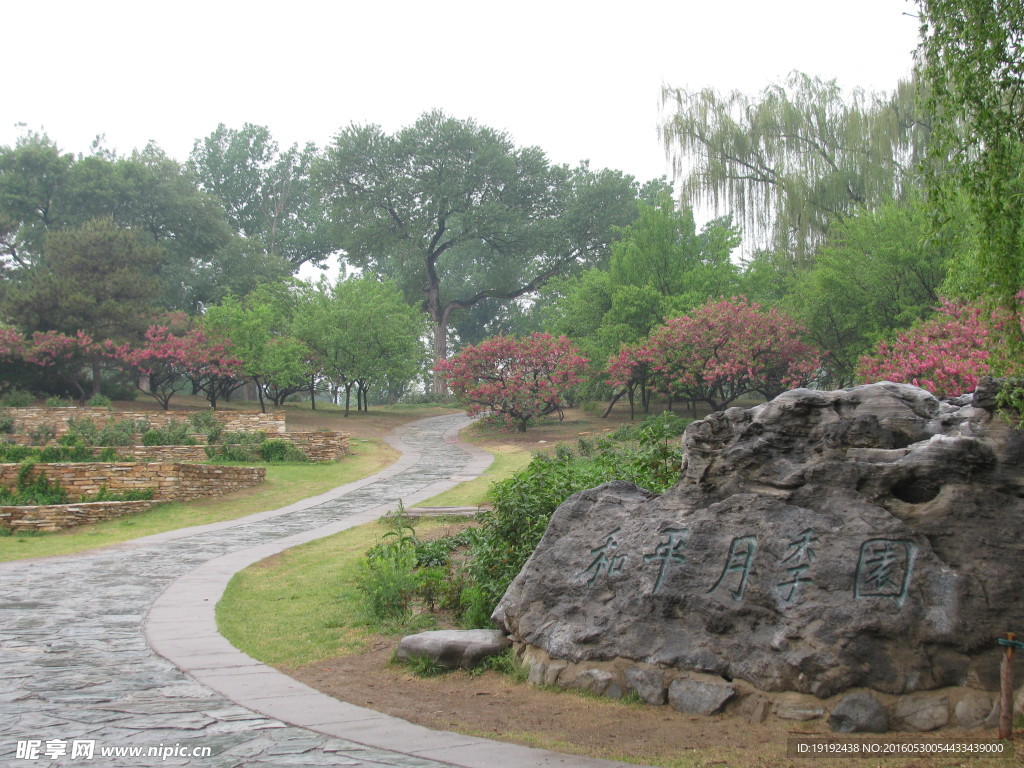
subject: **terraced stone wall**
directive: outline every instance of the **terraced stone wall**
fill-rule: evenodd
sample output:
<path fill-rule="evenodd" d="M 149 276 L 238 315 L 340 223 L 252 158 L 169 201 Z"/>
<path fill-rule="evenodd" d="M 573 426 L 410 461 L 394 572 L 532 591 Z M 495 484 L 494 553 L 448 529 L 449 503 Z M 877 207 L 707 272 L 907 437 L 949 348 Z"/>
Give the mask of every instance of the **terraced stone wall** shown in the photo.
<path fill-rule="evenodd" d="M 66 432 L 68 418 L 90 418 L 98 424 L 105 424 L 109 419 L 126 420 L 146 419 L 152 428 L 162 428 L 170 422 L 179 422 L 187 419 L 192 411 L 112 411 L 105 409 L 68 407 L 64 408 L 10 408 L 9 412 L 13 419 L 16 433 L 29 433 L 42 427 L 52 429 L 58 438 Z M 226 431 L 241 432 L 253 432 L 262 431 L 268 434 L 284 433 L 286 429 L 285 411 L 276 411 L 265 413 L 254 411 L 207 411 L 222 423 Z"/>
<path fill-rule="evenodd" d="M 265 469 L 261 467 L 242 467 L 161 462 L 157 463 L 76 463 L 38 464 L 33 468 L 31 478 L 41 474 L 51 481 L 59 481 L 73 499 L 95 495 L 104 487 L 112 493 L 151 488 L 157 501 L 190 499 L 211 495 L 225 494 L 261 483 L 265 478 Z M 17 483 L 19 464 L 0 464 L 0 485 L 13 486 Z"/>
<path fill-rule="evenodd" d="M 0 506 L 0 528 L 8 528 L 16 532 L 33 531 L 54 532 L 81 525 L 89 524 L 145 511 L 156 502 L 152 501 L 109 501 L 56 505 L 26 506 Z"/>

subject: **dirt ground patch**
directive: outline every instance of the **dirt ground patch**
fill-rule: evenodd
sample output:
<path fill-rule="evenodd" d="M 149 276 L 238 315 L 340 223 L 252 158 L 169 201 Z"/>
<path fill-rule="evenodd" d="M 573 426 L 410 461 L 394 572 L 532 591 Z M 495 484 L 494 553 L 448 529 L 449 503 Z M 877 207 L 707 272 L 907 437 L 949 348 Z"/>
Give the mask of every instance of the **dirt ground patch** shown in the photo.
<path fill-rule="evenodd" d="M 629 705 L 572 693 L 539 689 L 491 671 L 476 675 L 460 672 L 420 679 L 400 665 L 389 663 L 396 643 L 382 640 L 368 653 L 323 661 L 286 672 L 295 678 L 336 698 L 436 729 L 454 730 L 500 740 L 537 746 L 539 740 L 558 749 L 614 759 L 626 754 L 652 759 L 666 759 L 706 752 L 695 764 L 733 765 L 738 752 L 751 757 L 761 754 L 764 760 L 746 760 L 747 764 L 783 765 L 787 730 L 763 725 L 754 726 L 731 717 L 698 718 L 681 715 L 668 707 Z M 800 727 L 796 733 L 806 733 L 809 729 Z"/>
<path fill-rule="evenodd" d="M 511 742 L 604 758 L 687 766 L 725 766 L 732 768 L 755 766 L 808 766 L 837 768 L 851 763 L 788 759 L 786 753 L 788 738 L 832 735 L 824 721 L 801 722 L 773 720 L 757 725 L 737 716 L 694 717 L 676 712 L 672 707 L 631 704 L 530 686 L 489 670 L 475 676 L 461 671 L 430 678 L 419 678 L 404 667 L 390 662 L 397 640 L 382 639 L 364 654 L 326 660 L 283 672 L 333 697 L 435 729 L 450 730 Z M 909 759 L 864 763 L 864 767 L 882 765 L 894 767 L 979 765 L 995 768 L 1016 763 L 998 760 L 954 761 Z M 956 732 L 957 739 L 993 739 L 995 732 Z M 899 739 L 910 734 L 892 734 Z"/>

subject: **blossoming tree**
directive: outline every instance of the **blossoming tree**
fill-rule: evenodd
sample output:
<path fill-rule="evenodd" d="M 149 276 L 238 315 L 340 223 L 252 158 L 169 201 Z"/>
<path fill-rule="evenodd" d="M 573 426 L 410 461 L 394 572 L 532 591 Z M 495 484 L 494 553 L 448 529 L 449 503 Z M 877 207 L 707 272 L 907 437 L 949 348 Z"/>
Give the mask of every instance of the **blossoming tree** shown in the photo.
<path fill-rule="evenodd" d="M 470 415 L 488 412 L 501 416 L 509 426 L 524 432 L 529 423 L 539 417 L 561 411 L 563 395 L 568 388 L 581 381 L 587 362 L 567 338 L 536 333 L 521 339 L 510 336 L 499 336 L 488 339 L 475 346 L 467 346 L 449 360 L 438 362 L 435 368 L 457 398 L 465 404 Z"/>

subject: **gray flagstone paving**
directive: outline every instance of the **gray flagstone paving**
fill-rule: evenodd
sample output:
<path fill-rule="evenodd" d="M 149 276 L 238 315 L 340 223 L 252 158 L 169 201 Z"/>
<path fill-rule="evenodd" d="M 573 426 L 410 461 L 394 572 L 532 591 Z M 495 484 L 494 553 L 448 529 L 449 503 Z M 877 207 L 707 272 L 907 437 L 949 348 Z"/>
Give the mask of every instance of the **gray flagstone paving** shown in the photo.
<path fill-rule="evenodd" d="M 338 766 L 428 768 L 444 766 L 611 765 L 607 763 L 435 732 L 300 690 L 298 684 L 234 650 L 212 627 L 213 607 L 228 577 L 245 564 L 304 540 L 317 538 L 395 508 L 400 498 L 409 506 L 484 470 L 490 457 L 458 444 L 456 431 L 469 422 L 461 415 L 416 421 L 391 440 L 404 453 L 397 463 L 377 475 L 288 507 L 235 521 L 172 532 L 89 553 L 0 564 L 0 766 L 101 766 L 122 767 L 194 765 L 204 768 L 266 768 Z M 162 756 L 102 756 L 101 749 L 115 747 L 162 748 Z M 93 742 L 93 757 L 71 757 L 71 750 L 87 748 Z M 184 757 L 194 747 L 211 749 L 210 757 Z M 37 757 L 23 750 L 35 746 Z"/>

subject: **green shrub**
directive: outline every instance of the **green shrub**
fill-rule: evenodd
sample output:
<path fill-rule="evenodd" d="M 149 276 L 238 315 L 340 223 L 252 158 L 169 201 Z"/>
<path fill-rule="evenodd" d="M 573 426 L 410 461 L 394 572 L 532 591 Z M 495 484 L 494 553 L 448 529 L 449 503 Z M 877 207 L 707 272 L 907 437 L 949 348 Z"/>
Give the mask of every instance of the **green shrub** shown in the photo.
<path fill-rule="evenodd" d="M 28 446 L 11 443 L 0 443 L 0 463 L 19 463 L 28 458 L 38 453 L 38 449 Z"/>
<path fill-rule="evenodd" d="M 217 442 L 223 431 L 223 424 L 214 416 L 212 411 L 197 411 L 190 413 L 188 418 L 191 426 L 195 433 L 204 434 L 208 435 L 208 443 Z"/>
<path fill-rule="evenodd" d="M 0 407 L 28 407 L 34 405 L 35 399 L 28 391 L 18 389 L 12 389 L 0 397 Z"/>
<path fill-rule="evenodd" d="M 71 401 L 65 398 L 57 396 L 50 396 L 45 399 L 44 406 L 48 408 L 54 408 L 69 407 L 73 404 Z"/>
<path fill-rule="evenodd" d="M 391 548 L 380 552 L 374 557 L 368 557 L 361 562 L 356 580 L 356 586 L 363 594 L 363 605 L 368 617 L 372 620 L 383 621 L 401 620 L 407 617 L 419 583 L 419 578 L 415 571 L 415 556 L 411 549 Z"/>
<path fill-rule="evenodd" d="M 193 438 L 190 423 L 182 421 L 171 421 L 161 428 L 149 428 L 142 433 L 142 443 L 146 446 L 162 446 L 195 445 L 197 441 Z"/>
<path fill-rule="evenodd" d="M 57 446 L 47 446 L 39 450 L 37 459 L 41 463 L 76 462 L 91 462 L 95 460 L 92 451 L 87 447 L 80 445 L 59 445 Z"/>
<path fill-rule="evenodd" d="M 133 489 L 116 493 L 109 491 L 105 483 L 97 493 L 91 496 L 83 497 L 82 502 L 89 502 L 122 501 L 135 501 L 152 500 L 155 495 L 155 489 L 149 488 Z"/>
<path fill-rule="evenodd" d="M 0 411 L 0 434 L 12 434 L 15 430 L 14 419 L 12 415 L 9 411 Z"/>
<path fill-rule="evenodd" d="M 87 401 L 87 405 L 92 408 L 101 408 L 112 409 L 112 402 L 109 397 L 99 393 L 94 395 Z"/>
<path fill-rule="evenodd" d="M 251 448 L 231 445 L 223 445 L 221 446 L 206 446 L 205 451 L 208 458 L 215 461 L 242 462 L 251 462 L 256 461 L 256 453 Z"/>
<path fill-rule="evenodd" d="M 43 445 L 51 441 L 55 438 L 55 432 L 53 427 L 41 424 L 30 430 L 28 434 L 33 445 Z"/>
<path fill-rule="evenodd" d="M 649 417 L 637 426 L 627 425 L 593 443 L 585 441 L 578 452 L 560 445 L 552 456 L 537 455 L 526 468 L 506 480 L 492 484 L 488 494 L 493 508 L 479 513 L 480 526 L 472 539 L 469 562 L 466 567 L 470 583 L 463 592 L 464 622 L 467 626 L 490 626 L 489 616 L 507 588 L 538 544 L 556 507 L 573 494 L 615 479 L 628 480 L 659 494 L 678 480 L 681 462 L 680 435 L 690 421 L 670 414 Z"/>
<path fill-rule="evenodd" d="M 68 494 L 57 481 L 51 483 L 41 472 L 33 479 L 29 479 L 36 462 L 30 459 L 22 462 L 19 468 L 16 487 L 0 486 L 0 505 L 21 506 L 29 506 L 63 504 L 68 502 Z"/>
<path fill-rule="evenodd" d="M 289 441 L 277 439 L 265 440 L 259 447 L 259 455 L 262 460 L 268 462 L 306 462 L 308 459 L 305 454 Z"/>

